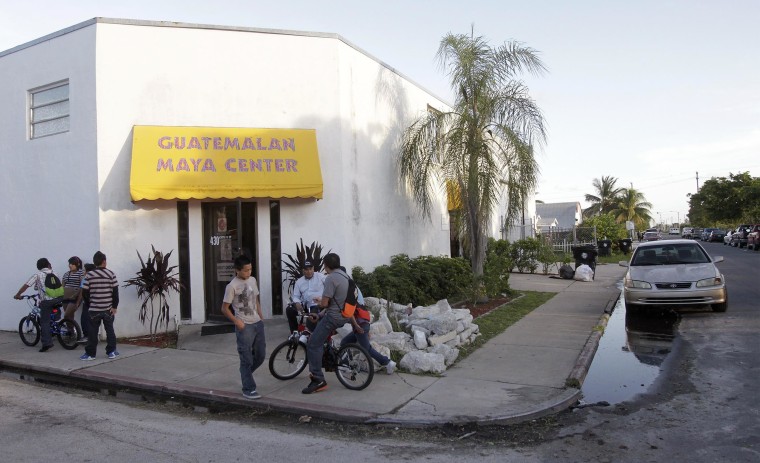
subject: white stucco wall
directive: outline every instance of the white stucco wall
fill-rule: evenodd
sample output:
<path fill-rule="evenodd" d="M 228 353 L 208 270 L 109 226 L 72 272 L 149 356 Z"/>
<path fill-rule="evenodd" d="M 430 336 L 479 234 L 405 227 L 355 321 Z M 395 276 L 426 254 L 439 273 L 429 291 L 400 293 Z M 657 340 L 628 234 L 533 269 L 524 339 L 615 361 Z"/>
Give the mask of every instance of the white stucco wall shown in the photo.
<path fill-rule="evenodd" d="M 98 23 L 97 42 L 98 149 L 102 215 L 101 224 L 103 248 L 112 248 L 108 263 L 125 262 L 124 274 L 136 271 L 136 258 L 133 247 L 148 250 L 151 244 L 165 250 L 177 248 L 176 211 L 173 201 L 130 203 L 128 184 L 132 126 L 137 125 L 304 128 L 316 128 L 324 186 L 324 200 L 281 199 L 282 252 L 295 253 L 295 245 L 302 237 L 306 244 L 317 241 L 340 255 L 348 268 L 359 264 L 369 269 L 388 262 L 391 255 L 403 252 L 411 255 L 448 253 L 448 231 L 441 230 L 440 219 L 421 224 L 416 211 L 398 186 L 394 148 L 406 117 L 423 111 L 428 103 L 441 104 L 438 100 L 338 38 L 192 28 L 156 27 Z M 258 257 L 262 303 L 267 317 L 271 312 L 271 292 L 268 197 L 258 200 Z M 191 262 L 193 322 L 204 321 L 200 202 L 192 202 L 190 210 L 197 237 L 191 237 Z M 123 298 L 128 305 L 132 296 L 126 289 Z M 172 311 L 178 310 L 178 301 L 171 300 Z M 123 330 L 141 329 L 136 325 Z"/>
<path fill-rule="evenodd" d="M 0 255 L 5 263 L 0 271 L 0 292 L 6 300 L 0 313 L 0 330 L 17 330 L 19 319 L 29 311 L 26 302 L 14 301 L 10 298 L 36 270 L 36 260 L 41 257 L 49 258 L 55 272 L 61 276 L 68 270 L 67 259 L 73 255 L 81 257 L 83 261 L 90 262 L 99 245 L 97 164 L 95 138 L 96 111 L 95 90 L 95 31 L 93 27 L 76 30 L 22 49 L 14 49 L 0 53 L 0 176 L 1 205 L 0 210 Z M 29 140 L 28 90 L 67 79 L 70 85 L 70 131 L 33 140 Z"/>

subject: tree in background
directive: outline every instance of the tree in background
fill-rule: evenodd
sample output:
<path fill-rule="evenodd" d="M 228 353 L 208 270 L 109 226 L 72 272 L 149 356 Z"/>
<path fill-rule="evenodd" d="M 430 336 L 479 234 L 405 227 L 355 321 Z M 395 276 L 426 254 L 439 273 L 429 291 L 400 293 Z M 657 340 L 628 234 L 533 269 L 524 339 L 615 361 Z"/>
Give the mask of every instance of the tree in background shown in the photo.
<path fill-rule="evenodd" d="M 508 200 L 505 223 L 511 223 L 522 211 L 525 199 L 535 190 L 539 168 L 534 157 L 534 145 L 545 142 L 545 133 L 543 116 L 523 83 L 515 78 L 524 71 L 538 76 L 546 69 L 534 50 L 516 42 L 509 42 L 492 49 L 484 38 L 449 33 L 442 38 L 437 55 L 442 68 L 446 70 L 455 94 L 455 102 L 450 111 L 432 111 L 414 122 L 404 131 L 399 159 L 401 178 L 408 186 L 423 215 L 429 216 L 435 183 L 443 191 L 447 185 L 454 185 L 457 197 L 460 231 L 474 275 L 482 276 L 491 217 L 505 188 Z"/>
<path fill-rule="evenodd" d="M 760 201 L 758 200 L 760 192 L 760 178 L 751 176 L 748 172 L 734 174 L 729 173 L 729 177 L 714 177 L 704 182 L 698 193 L 689 196 L 689 214 L 690 220 L 693 225 L 702 227 L 713 226 L 717 224 L 757 223 L 760 219 Z"/>
<path fill-rule="evenodd" d="M 608 239 L 614 242 L 621 239 L 628 238 L 624 223 L 618 223 L 612 213 L 608 213 L 584 219 L 581 227 L 596 227 L 596 234 L 599 239 Z"/>
<path fill-rule="evenodd" d="M 610 213 L 615 208 L 616 198 L 624 189 L 616 187 L 617 178 L 610 176 L 602 176 L 601 180 L 597 178 L 593 180 L 592 184 L 595 190 L 595 194 L 586 194 L 584 200 L 592 204 L 582 212 L 584 217 L 588 217 Z"/>
<path fill-rule="evenodd" d="M 611 212 L 618 223 L 623 223 L 627 221 L 633 221 L 637 229 L 641 230 L 648 228 L 652 219 L 650 210 L 653 205 L 647 201 L 644 194 L 633 188 L 623 188 L 615 199 L 614 207 Z"/>

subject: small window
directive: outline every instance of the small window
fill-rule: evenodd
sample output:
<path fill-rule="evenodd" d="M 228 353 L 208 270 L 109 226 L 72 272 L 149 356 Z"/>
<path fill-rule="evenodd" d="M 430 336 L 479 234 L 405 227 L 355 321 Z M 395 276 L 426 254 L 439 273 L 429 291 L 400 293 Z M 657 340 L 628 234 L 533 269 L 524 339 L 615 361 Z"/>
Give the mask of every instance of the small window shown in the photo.
<path fill-rule="evenodd" d="M 30 117 L 30 138 L 33 139 L 55 134 L 69 131 L 70 122 L 69 93 L 69 82 L 65 81 L 36 89 L 29 92 Z"/>

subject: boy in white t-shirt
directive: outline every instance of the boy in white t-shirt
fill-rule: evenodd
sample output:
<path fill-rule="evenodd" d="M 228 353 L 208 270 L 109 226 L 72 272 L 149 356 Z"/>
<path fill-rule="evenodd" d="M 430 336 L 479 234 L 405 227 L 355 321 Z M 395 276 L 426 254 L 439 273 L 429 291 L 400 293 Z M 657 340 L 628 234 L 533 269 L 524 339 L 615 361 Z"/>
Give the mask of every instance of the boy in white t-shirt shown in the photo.
<path fill-rule="evenodd" d="M 256 384 L 253 378 L 253 372 L 265 361 L 266 347 L 263 320 L 258 289 L 256 280 L 252 275 L 252 264 L 249 258 L 241 255 L 235 258 L 234 262 L 236 276 L 226 287 L 221 311 L 228 319 L 234 323 L 240 362 L 240 371 L 243 397 L 250 399 L 258 399 L 262 396 L 256 391 Z M 234 315 L 230 309 L 230 307 L 234 308 Z"/>

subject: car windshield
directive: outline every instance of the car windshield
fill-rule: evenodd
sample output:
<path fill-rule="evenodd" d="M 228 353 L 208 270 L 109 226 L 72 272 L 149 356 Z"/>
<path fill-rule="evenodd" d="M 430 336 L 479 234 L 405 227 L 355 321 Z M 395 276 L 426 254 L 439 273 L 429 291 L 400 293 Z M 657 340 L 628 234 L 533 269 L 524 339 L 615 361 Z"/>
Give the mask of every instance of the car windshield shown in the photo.
<path fill-rule="evenodd" d="M 667 265 L 705 263 L 711 262 L 709 257 L 701 247 L 695 244 L 686 243 L 680 244 L 667 244 L 664 242 L 660 245 L 642 247 L 637 249 L 632 259 L 631 266 Z"/>

